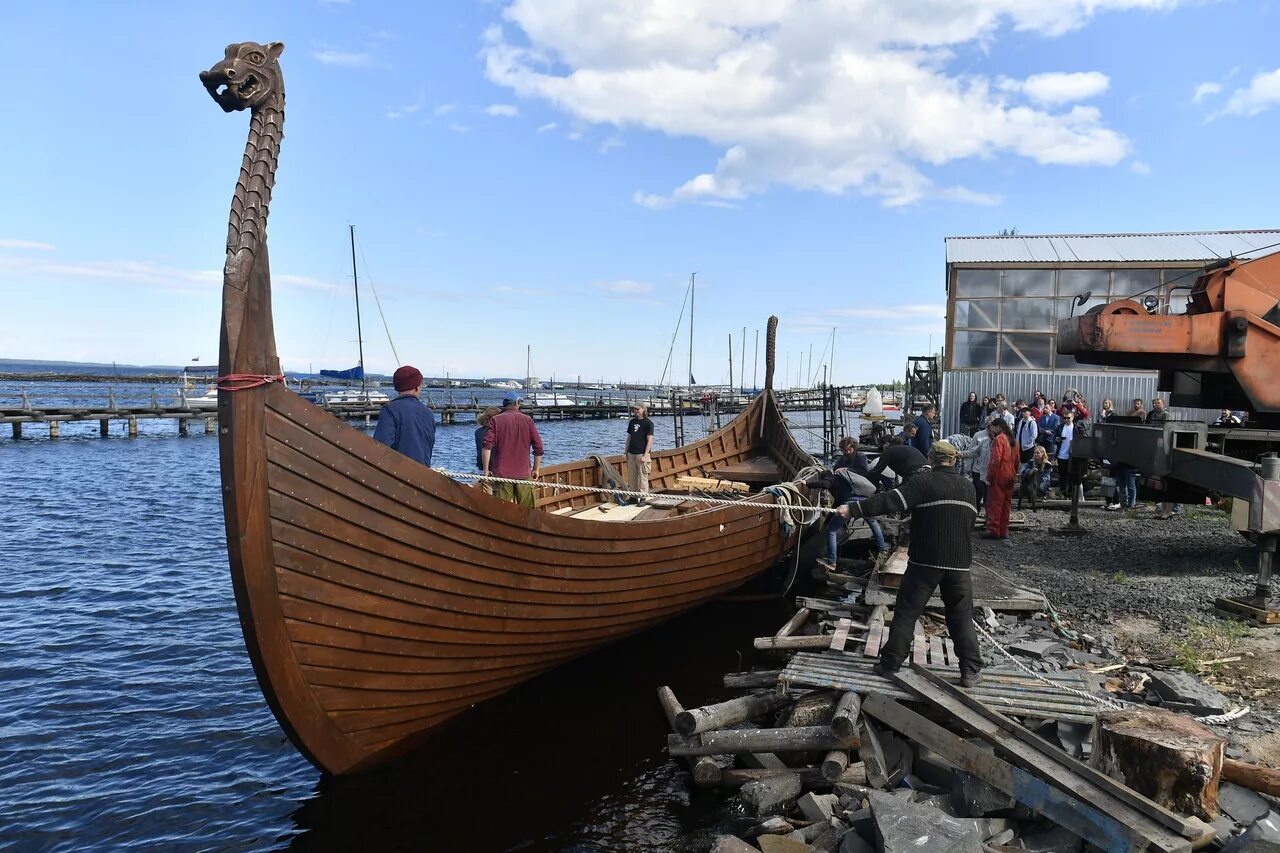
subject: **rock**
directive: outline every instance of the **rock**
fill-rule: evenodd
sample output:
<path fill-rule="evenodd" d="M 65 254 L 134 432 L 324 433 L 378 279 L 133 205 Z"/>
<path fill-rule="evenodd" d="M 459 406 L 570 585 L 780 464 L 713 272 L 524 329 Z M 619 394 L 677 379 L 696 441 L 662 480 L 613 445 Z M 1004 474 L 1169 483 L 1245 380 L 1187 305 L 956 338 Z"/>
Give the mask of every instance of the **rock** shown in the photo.
<path fill-rule="evenodd" d="M 1192 708 L 1191 713 L 1203 715 L 1224 713 L 1228 705 L 1227 698 L 1199 678 L 1180 670 L 1152 671 L 1150 684 L 1166 705 L 1174 703 Z"/>
<path fill-rule="evenodd" d="M 1031 853 L 1080 853 L 1083 849 L 1083 840 L 1063 827 L 1053 825 L 1036 831 L 1023 834 L 1021 839 L 1025 849 Z"/>
<path fill-rule="evenodd" d="M 875 848 L 861 837 L 856 831 L 849 831 L 842 839 L 839 849 L 839 853 L 875 853 Z"/>
<path fill-rule="evenodd" d="M 794 827 L 790 822 L 781 817 L 772 817 L 760 824 L 756 828 L 756 834 L 785 834 L 793 831 Z"/>
<path fill-rule="evenodd" d="M 1280 853 L 1280 814 L 1273 812 L 1260 820 L 1224 847 L 1221 853 Z"/>
<path fill-rule="evenodd" d="M 1008 646 L 1009 651 L 1021 655 L 1039 659 L 1061 651 L 1065 651 L 1065 647 L 1059 642 L 1055 640 L 1035 640 L 1016 643 Z"/>
<path fill-rule="evenodd" d="M 1255 792 L 1247 788 L 1230 782 L 1220 781 L 1218 792 L 1218 804 L 1220 809 L 1241 825 L 1248 826 L 1270 813 L 1270 804 Z"/>
<path fill-rule="evenodd" d="M 766 835 L 759 838 L 760 849 L 765 853 L 813 853 L 814 849 L 811 845 L 786 836 L 772 835 Z"/>
<path fill-rule="evenodd" d="M 932 751 L 924 747 L 917 746 L 915 758 L 913 765 L 913 774 L 921 779 L 926 783 L 944 791 L 950 791 L 957 774 L 957 767 L 951 762 Z"/>
<path fill-rule="evenodd" d="M 778 814 L 782 812 L 801 795 L 802 785 L 798 774 L 753 781 L 745 784 L 739 790 L 739 796 L 755 815 L 760 816 Z"/>
<path fill-rule="evenodd" d="M 958 814 L 953 804 L 949 795 L 918 794 L 913 798 L 915 802 L 938 809 L 949 816 L 953 817 L 964 816 Z"/>
<path fill-rule="evenodd" d="M 978 818 L 993 814 L 1012 811 L 1018 805 L 1014 798 L 996 789 L 977 777 L 967 773 L 958 772 L 956 784 L 951 788 L 951 802 L 956 814 L 962 817 Z"/>
<path fill-rule="evenodd" d="M 729 835 L 722 835 L 716 837 L 712 847 L 710 853 L 759 853 L 758 849 L 735 836 Z"/>
<path fill-rule="evenodd" d="M 1015 833 L 1013 829 L 1006 828 L 1006 829 L 986 839 L 985 843 L 994 847 L 1004 845 L 1012 841 L 1015 837 Z"/>
<path fill-rule="evenodd" d="M 1063 749 L 1068 754 L 1077 759 L 1085 755 L 1085 746 L 1091 737 L 1092 728 L 1091 724 L 1066 722 L 1058 721 L 1056 728 L 1057 738 Z"/>
<path fill-rule="evenodd" d="M 936 808 L 915 803 L 899 796 L 874 791 L 870 793 L 871 809 L 875 818 L 879 842 L 884 853 L 918 853 L 922 850 L 957 853 L 981 850 L 981 839 L 973 823 L 949 817 Z"/>
<path fill-rule="evenodd" d="M 1228 816 L 1224 814 L 1210 823 L 1215 832 L 1215 842 L 1220 845 L 1225 845 L 1235 834 L 1243 829 L 1243 828 Z"/>
<path fill-rule="evenodd" d="M 830 820 L 840 798 L 833 794 L 817 794 L 810 792 L 800 797 L 797 804 L 801 811 L 808 820 L 825 822 Z"/>

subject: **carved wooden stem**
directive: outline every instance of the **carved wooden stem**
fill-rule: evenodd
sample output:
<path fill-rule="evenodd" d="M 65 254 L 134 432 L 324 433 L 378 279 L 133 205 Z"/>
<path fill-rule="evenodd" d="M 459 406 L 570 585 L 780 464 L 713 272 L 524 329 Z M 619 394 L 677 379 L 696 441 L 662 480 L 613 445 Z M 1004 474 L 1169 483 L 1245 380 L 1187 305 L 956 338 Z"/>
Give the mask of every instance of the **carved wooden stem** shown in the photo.
<path fill-rule="evenodd" d="M 270 274 L 266 235 L 269 206 L 283 133 L 284 114 L 282 93 L 276 103 L 253 110 L 241 169 L 231 206 L 224 273 L 223 308 L 223 334 L 220 368 L 221 373 L 278 373 L 271 309 Z"/>

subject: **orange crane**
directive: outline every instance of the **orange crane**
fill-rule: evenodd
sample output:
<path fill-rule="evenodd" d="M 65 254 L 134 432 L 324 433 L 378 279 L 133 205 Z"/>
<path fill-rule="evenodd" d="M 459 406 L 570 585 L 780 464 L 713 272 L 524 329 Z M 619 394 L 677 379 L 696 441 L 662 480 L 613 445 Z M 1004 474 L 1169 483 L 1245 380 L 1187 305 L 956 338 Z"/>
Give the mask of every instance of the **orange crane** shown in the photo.
<path fill-rule="evenodd" d="M 1195 282 L 1185 314 L 1170 314 L 1166 303 L 1156 296 L 1116 300 L 1058 324 L 1057 352 L 1072 355 L 1081 363 L 1159 370 L 1159 389 L 1169 392 L 1172 406 L 1242 410 L 1253 413 L 1249 428 L 1229 430 L 1231 449 L 1226 454 L 1228 434 L 1199 422 L 1170 420 L 1161 424 L 1097 423 L 1088 439 L 1072 444 L 1072 454 L 1133 465 L 1172 500 L 1192 500 L 1210 493 L 1233 497 L 1232 524 L 1259 546 L 1258 576 L 1252 598 L 1218 598 L 1217 610 L 1263 623 L 1280 623 L 1280 611 L 1268 605 L 1272 565 L 1280 535 L 1280 379 L 1280 252 L 1249 260 L 1230 258 L 1209 264 Z"/>

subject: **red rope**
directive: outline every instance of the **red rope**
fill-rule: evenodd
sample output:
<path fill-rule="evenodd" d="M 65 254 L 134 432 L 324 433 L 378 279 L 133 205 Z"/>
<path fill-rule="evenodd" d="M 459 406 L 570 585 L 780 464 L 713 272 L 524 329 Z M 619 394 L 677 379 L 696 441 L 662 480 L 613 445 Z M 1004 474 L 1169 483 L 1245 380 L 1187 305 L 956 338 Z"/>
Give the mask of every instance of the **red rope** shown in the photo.
<path fill-rule="evenodd" d="M 237 374 L 229 374 L 216 377 L 214 381 L 219 390 L 231 392 L 250 389 L 276 382 L 285 382 L 285 375 Z"/>

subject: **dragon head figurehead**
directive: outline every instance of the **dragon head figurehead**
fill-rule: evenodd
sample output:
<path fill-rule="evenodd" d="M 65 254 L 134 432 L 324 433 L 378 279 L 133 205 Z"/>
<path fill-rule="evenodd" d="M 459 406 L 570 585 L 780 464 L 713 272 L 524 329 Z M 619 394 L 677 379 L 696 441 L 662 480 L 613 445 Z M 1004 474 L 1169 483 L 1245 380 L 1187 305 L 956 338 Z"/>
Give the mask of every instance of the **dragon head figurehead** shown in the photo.
<path fill-rule="evenodd" d="M 209 69 L 200 73 L 200 79 L 212 98 L 227 112 L 242 110 L 246 108 L 256 109 L 274 103 L 279 106 L 283 97 L 282 76 L 278 60 L 285 47 L 281 42 L 274 42 L 265 45 L 254 42 L 227 45 L 224 58 Z"/>

